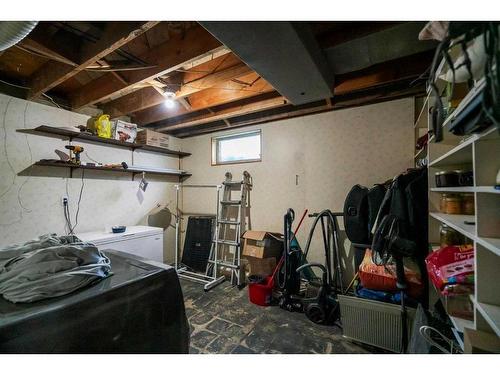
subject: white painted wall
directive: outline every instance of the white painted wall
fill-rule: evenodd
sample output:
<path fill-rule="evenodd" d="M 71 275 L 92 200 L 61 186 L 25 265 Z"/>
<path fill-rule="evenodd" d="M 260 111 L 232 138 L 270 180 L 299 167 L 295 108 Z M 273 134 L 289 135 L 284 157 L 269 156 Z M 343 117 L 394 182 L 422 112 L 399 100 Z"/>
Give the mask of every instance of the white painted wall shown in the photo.
<path fill-rule="evenodd" d="M 395 101 L 274 122 L 243 129 L 262 129 L 262 162 L 239 164 L 224 166 L 211 166 L 211 137 L 238 131 L 224 132 L 183 139 L 183 149 L 194 154 L 184 160 L 184 168 L 194 174 L 188 181 L 192 183 L 218 184 L 222 182 L 225 171 L 229 171 L 238 179 L 245 169 L 253 176 L 254 187 L 251 196 L 251 216 L 253 229 L 283 232 L 283 216 L 289 207 L 293 208 L 298 218 L 306 207 L 312 213 L 328 208 L 334 211 L 342 211 L 345 198 L 351 187 L 357 183 L 367 186 L 389 179 L 413 165 L 413 126 L 414 110 L 413 99 L 409 98 Z M 215 209 L 213 194 L 202 190 L 186 190 L 183 197 L 185 211 L 191 213 L 214 213 Z M 322 249 L 317 247 L 322 244 L 316 240 L 309 260 L 323 261 Z M 298 236 L 300 243 L 304 246 L 312 219 L 307 219 Z M 351 260 L 350 245 L 346 243 L 345 257 Z M 296 186 L 296 174 L 300 180 Z"/>
<path fill-rule="evenodd" d="M 74 220 L 81 184 L 80 171 L 76 171 L 73 179 L 65 178 L 69 175 L 65 169 L 59 170 L 48 168 L 33 170 L 30 177 L 30 169 L 25 171 L 26 176 L 16 175 L 30 166 L 32 162 L 45 158 L 58 158 L 53 149 L 64 150 L 65 142 L 58 139 L 22 134 L 14 130 L 21 128 L 33 128 L 41 125 L 62 126 L 86 124 L 87 116 L 64 110 L 3 95 L 0 96 L 0 246 L 22 242 L 46 233 L 64 234 L 65 224 L 61 200 L 67 189 L 70 200 L 70 208 Z M 100 230 L 113 225 L 128 225 L 147 224 L 146 220 L 147 214 L 159 204 L 167 204 L 173 200 L 171 185 L 177 180 L 161 177 L 146 176 L 150 183 L 145 193 L 141 195 L 138 188 L 139 181 L 132 181 L 129 174 L 93 172 L 86 171 L 85 182 L 76 232 Z M 131 150 L 94 144 L 74 142 L 83 146 L 90 157 L 101 162 L 131 162 Z M 178 159 L 174 157 L 135 151 L 135 164 L 162 167 L 178 168 Z M 173 255 L 173 228 L 165 231 L 165 253 Z M 180 140 L 171 137 L 171 147 L 175 149 L 180 146 Z M 90 161 L 83 152 L 81 160 Z"/>

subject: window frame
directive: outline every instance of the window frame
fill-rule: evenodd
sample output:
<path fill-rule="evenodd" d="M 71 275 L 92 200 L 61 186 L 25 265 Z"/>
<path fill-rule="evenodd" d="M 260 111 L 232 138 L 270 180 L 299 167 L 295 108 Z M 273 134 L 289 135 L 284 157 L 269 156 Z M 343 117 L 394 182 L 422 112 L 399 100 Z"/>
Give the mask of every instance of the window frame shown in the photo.
<path fill-rule="evenodd" d="M 218 136 L 211 137 L 211 165 L 214 166 L 223 165 L 238 164 L 247 163 L 262 162 L 262 132 L 260 128 L 255 130 L 245 131 L 242 132 L 226 134 Z M 260 157 L 256 159 L 237 160 L 224 162 L 218 160 L 219 152 L 219 140 L 236 139 L 250 136 L 259 134 L 260 146 Z"/>

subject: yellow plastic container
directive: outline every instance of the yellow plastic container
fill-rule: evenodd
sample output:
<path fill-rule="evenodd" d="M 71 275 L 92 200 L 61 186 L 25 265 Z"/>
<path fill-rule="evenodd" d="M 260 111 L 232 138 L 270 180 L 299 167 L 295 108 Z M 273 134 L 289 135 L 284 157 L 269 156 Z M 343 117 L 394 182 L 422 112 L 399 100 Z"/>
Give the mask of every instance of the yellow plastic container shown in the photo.
<path fill-rule="evenodd" d="M 89 130 L 94 134 L 100 137 L 107 138 L 111 138 L 112 134 L 112 124 L 110 120 L 110 116 L 106 114 L 103 114 L 98 117 L 90 121 L 89 122 Z"/>

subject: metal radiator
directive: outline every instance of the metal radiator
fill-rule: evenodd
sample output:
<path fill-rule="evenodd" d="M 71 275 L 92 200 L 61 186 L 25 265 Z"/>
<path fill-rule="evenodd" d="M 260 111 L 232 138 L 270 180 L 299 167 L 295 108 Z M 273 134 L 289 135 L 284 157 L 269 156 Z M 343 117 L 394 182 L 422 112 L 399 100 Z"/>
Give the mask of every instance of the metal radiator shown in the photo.
<path fill-rule="evenodd" d="M 400 306 L 381 302 L 368 300 L 354 297 L 339 295 L 339 299 L 343 332 L 344 337 L 352 340 L 357 341 L 397 353 L 401 352 L 402 344 L 402 335 L 401 310 Z M 415 314 L 415 309 L 407 308 L 408 332 L 408 341 L 411 336 L 411 331 Z"/>

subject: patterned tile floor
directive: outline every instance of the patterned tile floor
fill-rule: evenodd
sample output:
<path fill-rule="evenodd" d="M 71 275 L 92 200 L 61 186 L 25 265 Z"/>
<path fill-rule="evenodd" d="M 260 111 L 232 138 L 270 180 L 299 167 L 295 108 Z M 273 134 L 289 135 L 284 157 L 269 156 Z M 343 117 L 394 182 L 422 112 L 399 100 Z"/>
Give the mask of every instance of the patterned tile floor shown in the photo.
<path fill-rule="evenodd" d="M 243 354 L 250 353 L 284 353 L 288 354 L 297 353 L 370 353 L 372 349 L 355 344 L 341 337 L 341 328 L 335 326 L 320 326 L 309 321 L 304 314 L 285 311 L 276 306 L 262 307 L 254 305 L 248 301 L 247 288 L 240 290 L 230 286 L 227 282 L 208 292 L 204 292 L 200 284 L 182 280 L 181 283 L 184 295 L 186 311 L 191 326 L 191 338 L 190 353 L 238 353 Z"/>

